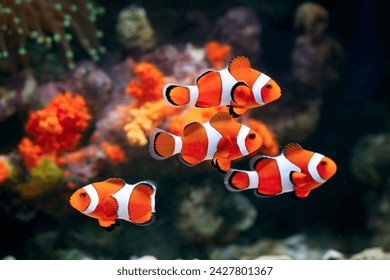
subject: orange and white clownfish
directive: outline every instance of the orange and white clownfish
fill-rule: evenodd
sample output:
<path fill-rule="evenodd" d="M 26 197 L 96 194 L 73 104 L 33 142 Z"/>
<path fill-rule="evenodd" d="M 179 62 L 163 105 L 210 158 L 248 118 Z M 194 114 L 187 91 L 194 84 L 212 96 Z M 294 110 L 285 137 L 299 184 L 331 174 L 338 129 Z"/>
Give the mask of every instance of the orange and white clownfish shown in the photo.
<path fill-rule="evenodd" d="M 240 158 L 253 152 L 262 146 L 262 139 L 260 135 L 248 127 L 233 120 L 228 112 L 218 112 L 207 122 L 202 123 L 198 122 L 192 122 L 184 127 L 182 137 L 172 134 L 160 129 L 155 129 L 151 131 L 149 149 L 152 157 L 156 159 L 165 159 L 176 154 L 181 154 L 181 160 L 188 165 L 192 166 L 206 160 L 212 160 L 211 165 L 219 170 L 220 172 L 225 173 L 229 169 L 232 160 Z"/>
<path fill-rule="evenodd" d="M 278 99 L 281 95 L 281 89 L 275 81 L 265 74 L 251 68 L 250 62 L 248 58 L 243 56 L 237 56 L 232 58 L 227 67 L 222 70 L 207 70 L 196 78 L 196 85 L 179 85 L 170 83 L 166 84 L 163 90 L 163 95 L 166 101 L 172 105 L 177 106 L 182 106 L 190 104 L 194 104 L 198 107 L 204 107 L 228 106 L 229 112 L 233 117 L 237 117 L 244 113 L 247 109 L 262 106 Z"/>
<path fill-rule="evenodd" d="M 272 196 L 284 193 L 291 192 L 298 198 L 304 198 L 308 196 L 311 191 L 324 183 L 332 177 L 337 172 L 337 167 L 334 161 L 324 155 L 303 149 L 299 144 L 288 144 L 280 155 L 275 157 L 265 156 L 257 156 L 252 159 L 250 164 L 253 171 L 247 171 L 234 169 L 230 169 L 225 176 L 225 186 L 232 191 L 240 191 L 250 189 L 255 189 L 255 193 L 260 196 Z"/>
<path fill-rule="evenodd" d="M 93 183 L 83 187 L 74 192 L 70 198 L 70 205 L 87 216 L 98 219 L 100 226 L 107 231 L 113 230 L 115 226 L 120 226 L 118 219 L 126 220 L 138 225 L 149 225 L 153 220 L 155 209 L 155 200 L 156 186 L 154 182 L 150 181 L 142 181 L 132 185 L 127 183 L 121 179 L 117 178 L 111 178 L 105 181 Z"/>

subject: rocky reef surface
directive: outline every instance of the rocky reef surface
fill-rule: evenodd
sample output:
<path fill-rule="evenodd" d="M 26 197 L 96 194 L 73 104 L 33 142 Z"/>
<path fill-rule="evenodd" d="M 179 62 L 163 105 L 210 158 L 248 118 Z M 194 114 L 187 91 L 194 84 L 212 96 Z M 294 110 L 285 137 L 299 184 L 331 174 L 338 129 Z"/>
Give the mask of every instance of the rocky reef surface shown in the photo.
<path fill-rule="evenodd" d="M 348 1 L 323 6 L 315 2 L 293 1 L 247 1 L 245 7 L 232 0 L 213 8 L 197 1 L 167 7 L 160 1 L 128 6 L 110 1 L 87 1 L 84 8 L 79 0 L 69 6 L 63 1 L 34 1 L 61 14 L 62 22 L 48 21 L 55 26 L 37 29 L 40 36 L 20 34 L 15 23 L 9 22 L 7 28 L 16 32 L 1 33 L 8 45 L 0 45 L 0 218 L 5 230 L 0 246 L 0 259 L 302 259 L 390 259 L 390 205 L 389 99 L 386 95 L 384 73 L 388 73 L 388 60 L 379 61 L 385 45 L 378 37 L 375 46 L 366 25 L 357 25 L 353 15 L 362 15 L 363 21 L 379 13 L 374 25 L 376 34 L 382 34 L 380 3 L 364 11 L 364 1 L 352 9 L 350 17 L 343 13 Z M 302 200 L 295 200 L 286 194 L 265 199 L 254 196 L 252 192 L 234 193 L 224 188 L 224 178 L 207 161 L 191 168 L 174 157 L 159 162 L 150 156 L 148 145 L 150 130 L 157 127 L 177 132 L 191 119 L 206 120 L 217 111 L 170 107 L 160 94 L 166 83 L 193 84 L 196 77 L 207 69 L 220 69 L 235 55 L 247 55 L 252 66 L 277 80 L 282 89 L 282 98 L 265 106 L 248 111 L 237 121 L 254 124 L 265 134 L 263 153 L 277 154 L 287 143 L 296 142 L 306 148 L 329 156 L 338 164 L 338 171 L 334 178 Z M 102 230 L 97 221 L 81 214 L 70 206 L 69 197 L 80 186 L 118 176 L 130 183 L 151 179 L 157 182 L 156 220 L 151 226 L 141 227 L 125 222 L 110 233 Z M 251 155 L 233 162 L 235 168 L 247 168 Z M 21 11 L 0 1 L 0 13 Z M 369 67 L 360 61 L 362 52 L 373 59 Z M 7 49 L 21 45 L 22 51 L 6 54 Z M 51 33 L 57 27 L 61 37 Z M 18 62 L 10 68 L 10 58 Z"/>

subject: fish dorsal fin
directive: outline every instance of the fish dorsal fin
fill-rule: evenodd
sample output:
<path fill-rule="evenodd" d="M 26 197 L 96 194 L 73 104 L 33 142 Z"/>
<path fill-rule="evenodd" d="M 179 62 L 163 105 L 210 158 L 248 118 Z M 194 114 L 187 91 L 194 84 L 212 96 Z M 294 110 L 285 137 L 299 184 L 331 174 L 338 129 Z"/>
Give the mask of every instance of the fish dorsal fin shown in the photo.
<path fill-rule="evenodd" d="M 193 122 L 186 125 L 183 130 L 183 136 L 185 137 L 191 135 L 193 133 L 194 133 L 200 129 L 203 129 L 203 127 L 201 123 L 197 122 Z"/>
<path fill-rule="evenodd" d="M 293 154 L 291 153 L 295 153 L 303 150 L 303 149 L 299 144 L 295 143 L 291 143 L 291 144 L 286 145 L 283 151 L 284 155 L 287 156 Z"/>
<path fill-rule="evenodd" d="M 126 184 L 124 180 L 119 178 L 109 178 L 111 179 L 107 179 L 105 182 L 113 184 L 120 186 L 124 186 Z"/>
<path fill-rule="evenodd" d="M 244 70 L 249 70 L 251 67 L 250 62 L 248 58 L 244 56 L 234 56 L 230 61 L 228 67 L 229 72 L 234 76 L 238 71 L 240 72 Z"/>
<path fill-rule="evenodd" d="M 229 113 L 222 111 L 220 112 L 219 112 L 213 115 L 209 122 L 210 122 L 210 124 L 217 122 L 224 121 L 230 121 L 231 119 L 231 117 Z"/>

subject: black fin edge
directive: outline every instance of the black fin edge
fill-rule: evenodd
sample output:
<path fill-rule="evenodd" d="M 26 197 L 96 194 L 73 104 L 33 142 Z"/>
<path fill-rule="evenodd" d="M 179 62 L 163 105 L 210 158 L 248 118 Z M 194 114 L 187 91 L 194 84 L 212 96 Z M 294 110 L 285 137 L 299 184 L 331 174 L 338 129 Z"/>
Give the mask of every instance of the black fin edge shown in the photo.
<path fill-rule="evenodd" d="M 175 103 L 171 98 L 169 92 L 170 94 L 170 91 L 174 88 L 179 86 L 177 85 L 171 85 L 167 87 L 166 90 L 165 95 L 168 101 L 172 104 L 176 106 L 179 106 L 179 104 Z"/>

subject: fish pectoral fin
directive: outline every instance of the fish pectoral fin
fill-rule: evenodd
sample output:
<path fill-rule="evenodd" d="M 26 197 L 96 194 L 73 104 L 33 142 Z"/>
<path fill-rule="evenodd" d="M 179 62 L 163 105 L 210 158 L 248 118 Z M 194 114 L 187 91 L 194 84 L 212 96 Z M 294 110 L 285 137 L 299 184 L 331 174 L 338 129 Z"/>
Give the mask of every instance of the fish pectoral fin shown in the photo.
<path fill-rule="evenodd" d="M 306 186 L 308 182 L 309 176 L 303 173 L 297 172 L 292 172 L 290 176 L 291 180 L 295 187 L 295 189 L 300 189 Z"/>
<path fill-rule="evenodd" d="M 231 161 L 229 160 L 216 158 L 214 157 L 211 165 L 217 169 L 220 173 L 225 174 L 230 169 Z"/>
<path fill-rule="evenodd" d="M 102 228 L 106 228 L 105 229 L 116 225 L 116 219 L 98 219 L 99 224 Z"/>
<path fill-rule="evenodd" d="M 246 83 L 245 81 L 239 81 L 232 87 L 231 94 L 231 98 L 234 103 L 242 105 L 247 103 L 249 99 L 250 96 L 254 94 L 252 92 Z"/>
<path fill-rule="evenodd" d="M 239 117 L 247 111 L 247 108 L 233 105 L 229 105 L 228 108 L 229 106 L 229 111 L 230 115 L 234 118 L 238 118 Z"/>
<path fill-rule="evenodd" d="M 230 137 L 226 137 L 226 136 L 220 139 L 217 146 L 217 151 L 214 157 L 221 158 L 226 158 L 230 155 L 229 150 L 234 145 L 232 140 Z"/>
<path fill-rule="evenodd" d="M 296 197 L 299 198 L 305 198 L 309 195 L 310 191 L 311 190 L 301 189 L 296 189 L 295 192 Z"/>
<path fill-rule="evenodd" d="M 108 219 L 112 220 L 111 219 L 115 220 L 117 217 L 118 204 L 115 198 L 111 196 L 108 196 L 103 200 L 102 205 L 104 218 L 108 220 Z"/>

